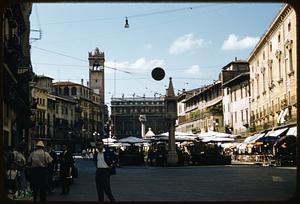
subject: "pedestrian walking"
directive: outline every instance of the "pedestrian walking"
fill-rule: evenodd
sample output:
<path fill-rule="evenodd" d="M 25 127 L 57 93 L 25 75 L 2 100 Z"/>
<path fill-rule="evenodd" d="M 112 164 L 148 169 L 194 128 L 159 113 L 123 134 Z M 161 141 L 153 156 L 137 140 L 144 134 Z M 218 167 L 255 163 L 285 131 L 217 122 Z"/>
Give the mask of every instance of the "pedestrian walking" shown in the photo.
<path fill-rule="evenodd" d="M 49 153 L 44 150 L 45 147 L 43 142 L 42 141 L 38 141 L 36 145 L 36 150 L 31 153 L 28 159 L 28 163 L 30 164 L 32 168 L 32 172 L 31 185 L 33 193 L 33 197 L 34 201 L 37 201 L 38 193 L 41 201 L 46 201 L 47 194 L 48 180 L 48 169 L 47 167 L 52 161 L 53 160 Z"/>
<path fill-rule="evenodd" d="M 72 168 L 74 165 L 74 161 L 72 153 L 66 144 L 65 143 L 62 147 L 63 152 L 61 153 L 60 158 L 60 178 L 62 190 L 61 195 L 68 194 L 70 190 L 70 179 L 72 178 L 71 175 Z"/>
<path fill-rule="evenodd" d="M 114 197 L 112 194 L 110 183 L 110 178 L 111 174 L 115 174 L 116 172 L 114 162 L 114 156 L 111 151 L 104 150 L 104 144 L 102 140 L 100 140 L 96 142 L 97 151 L 95 151 L 94 160 L 95 163 L 97 168 L 96 173 L 96 186 L 98 195 L 98 199 L 100 202 L 104 201 L 104 192 L 110 201 L 115 201 Z"/>

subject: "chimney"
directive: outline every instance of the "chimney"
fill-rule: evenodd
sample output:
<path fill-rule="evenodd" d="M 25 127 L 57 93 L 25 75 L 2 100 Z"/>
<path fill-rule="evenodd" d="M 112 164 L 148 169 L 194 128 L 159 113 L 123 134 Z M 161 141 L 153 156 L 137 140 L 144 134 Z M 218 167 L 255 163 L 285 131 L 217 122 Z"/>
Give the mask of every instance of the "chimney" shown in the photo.
<path fill-rule="evenodd" d="M 84 82 L 82 78 L 81 81 L 81 85 L 84 85 Z"/>
<path fill-rule="evenodd" d="M 235 57 L 235 61 L 237 61 L 237 57 Z"/>

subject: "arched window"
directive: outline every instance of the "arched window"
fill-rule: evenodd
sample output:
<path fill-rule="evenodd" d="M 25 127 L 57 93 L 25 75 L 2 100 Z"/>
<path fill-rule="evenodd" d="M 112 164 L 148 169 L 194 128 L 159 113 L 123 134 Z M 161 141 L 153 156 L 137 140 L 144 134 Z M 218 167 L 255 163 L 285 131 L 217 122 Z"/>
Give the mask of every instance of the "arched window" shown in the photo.
<path fill-rule="evenodd" d="M 59 95 L 62 94 L 62 90 L 59 86 L 59 90 L 58 88 L 59 92 L 58 91 Z"/>
<path fill-rule="evenodd" d="M 72 87 L 71 92 L 72 95 L 76 95 L 77 94 L 76 91 L 77 91 L 76 87 Z"/>
<path fill-rule="evenodd" d="M 69 95 L 69 89 L 70 88 L 66 87 L 64 89 L 64 95 Z"/>

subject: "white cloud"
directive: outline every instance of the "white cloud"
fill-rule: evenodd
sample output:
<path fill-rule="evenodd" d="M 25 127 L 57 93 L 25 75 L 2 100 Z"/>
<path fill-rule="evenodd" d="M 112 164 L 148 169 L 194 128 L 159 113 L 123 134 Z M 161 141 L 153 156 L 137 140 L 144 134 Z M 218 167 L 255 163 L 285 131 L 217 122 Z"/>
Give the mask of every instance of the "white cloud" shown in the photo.
<path fill-rule="evenodd" d="M 237 50 L 246 49 L 254 47 L 259 40 L 259 37 L 248 37 L 248 36 L 241 39 L 238 38 L 240 37 L 234 34 L 230 34 L 227 39 L 227 40 L 224 41 L 222 48 L 224 50 Z"/>
<path fill-rule="evenodd" d="M 200 72 L 200 70 L 199 65 L 192 65 L 192 66 L 185 70 L 184 72 L 187 74 L 192 74 L 190 75 L 195 74 L 199 74 Z"/>
<path fill-rule="evenodd" d="M 205 45 L 204 40 L 200 38 L 199 39 L 195 39 L 193 33 L 189 33 L 191 34 L 187 34 L 178 38 L 170 45 L 169 52 L 171 54 L 179 54 L 192 50 L 202 47 Z"/>
<path fill-rule="evenodd" d="M 122 70 L 130 72 L 140 73 L 144 73 L 148 71 L 149 70 L 151 70 L 156 67 L 163 67 L 164 65 L 164 60 L 158 59 L 147 60 L 146 58 L 142 57 L 133 62 L 132 63 L 128 61 L 121 62 L 117 62 L 109 61 L 105 62 L 105 66 L 112 67 L 116 67 L 116 69 Z M 110 73 L 114 70 L 110 69 L 105 69 L 108 71 L 105 73 Z"/>

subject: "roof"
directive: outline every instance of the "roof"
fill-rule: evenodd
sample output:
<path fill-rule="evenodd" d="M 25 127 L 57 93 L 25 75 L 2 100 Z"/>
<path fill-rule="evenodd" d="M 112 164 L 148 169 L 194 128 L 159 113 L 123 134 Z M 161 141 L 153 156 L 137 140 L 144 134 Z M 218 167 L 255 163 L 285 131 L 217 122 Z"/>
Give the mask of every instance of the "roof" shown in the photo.
<path fill-rule="evenodd" d="M 228 67 L 233 64 L 248 64 L 248 62 L 249 61 L 240 59 L 238 60 L 232 61 L 223 67 L 222 69 L 226 69 Z"/>
<path fill-rule="evenodd" d="M 124 101 L 122 102 L 139 101 L 164 101 L 164 98 L 162 97 L 124 97 L 120 98 L 111 98 L 111 102 L 117 102 Z"/>
<path fill-rule="evenodd" d="M 192 97 L 186 98 L 185 102 L 191 99 L 204 93 L 214 87 L 214 86 L 221 85 L 221 81 L 218 80 L 212 84 L 206 86 L 199 90 L 201 91 L 196 94 L 191 96 Z"/>
<path fill-rule="evenodd" d="M 230 87 L 236 85 L 238 82 L 238 85 L 241 81 L 241 80 L 243 81 L 244 79 L 244 81 L 248 79 L 249 81 L 250 77 L 250 73 L 248 72 L 244 73 L 242 73 L 232 79 L 231 79 L 223 84 L 222 87 Z"/>
<path fill-rule="evenodd" d="M 58 81 L 60 82 L 55 82 L 54 81 L 53 86 L 80 86 L 90 89 L 90 88 L 85 86 L 81 84 L 76 83 L 69 81 Z"/>
<path fill-rule="evenodd" d="M 253 48 L 251 53 L 250 54 L 248 58 L 248 62 L 249 61 L 255 56 L 255 54 L 259 49 L 261 45 L 263 45 L 265 39 L 273 32 L 272 29 L 277 27 L 276 25 L 280 24 L 281 22 L 282 17 L 288 15 L 289 13 L 284 11 L 289 11 L 290 8 L 292 8 L 291 5 L 287 4 L 284 4 L 280 10 L 274 18 L 271 24 L 260 39 L 257 43 L 255 47 Z"/>
<path fill-rule="evenodd" d="M 36 78 L 45 78 L 53 80 L 53 78 L 47 76 L 41 75 L 36 75 Z"/>

